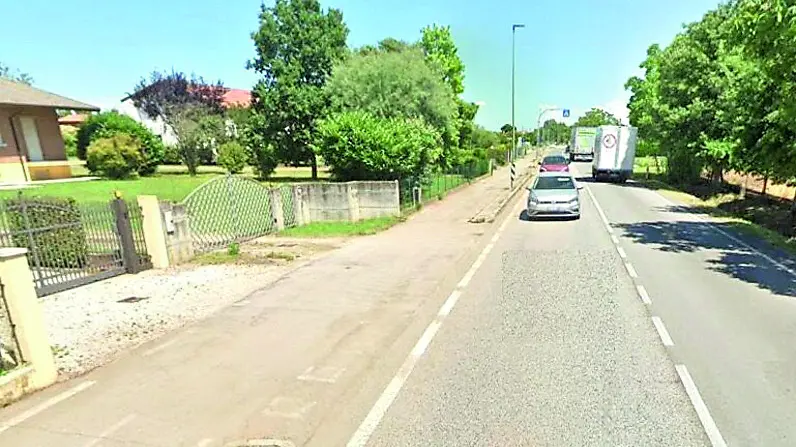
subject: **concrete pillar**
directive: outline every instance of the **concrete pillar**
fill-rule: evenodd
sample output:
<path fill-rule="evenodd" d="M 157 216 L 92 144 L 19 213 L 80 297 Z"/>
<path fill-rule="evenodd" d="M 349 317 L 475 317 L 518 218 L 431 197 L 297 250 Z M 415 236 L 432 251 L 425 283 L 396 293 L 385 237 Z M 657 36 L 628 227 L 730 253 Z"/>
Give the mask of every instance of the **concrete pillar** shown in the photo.
<path fill-rule="evenodd" d="M 273 218 L 274 231 L 280 231 L 285 228 L 285 224 L 281 192 L 280 188 L 274 188 L 269 190 L 270 196 L 270 200 L 271 214 Z"/>
<path fill-rule="evenodd" d="M 172 224 L 171 228 L 167 228 L 167 242 L 169 249 L 169 257 L 173 265 L 191 260 L 195 255 L 193 235 L 190 228 L 190 218 L 187 212 L 185 205 L 177 204 L 167 203 L 168 211 L 171 215 L 171 220 Z"/>
<path fill-rule="evenodd" d="M 0 248 L 0 282 L 2 282 L 2 291 L 11 319 L 14 324 L 16 337 L 23 361 L 31 366 L 33 370 L 28 381 L 29 391 L 46 387 L 55 382 L 57 378 L 57 370 L 44 322 L 42 309 L 35 291 L 33 277 L 28 265 L 26 254 L 27 248 Z"/>
<path fill-rule="evenodd" d="M 146 195 L 148 196 L 138 196 L 137 200 L 142 212 L 143 218 L 143 231 L 148 254 L 150 255 L 152 262 L 154 268 L 161 269 L 167 268 L 170 264 L 166 234 L 166 223 L 163 216 L 157 196 Z"/>
<path fill-rule="evenodd" d="M 358 189 L 360 185 L 360 182 L 346 182 L 346 190 L 349 213 L 349 219 L 352 221 L 357 221 L 361 220 L 360 213 L 358 194 Z"/>

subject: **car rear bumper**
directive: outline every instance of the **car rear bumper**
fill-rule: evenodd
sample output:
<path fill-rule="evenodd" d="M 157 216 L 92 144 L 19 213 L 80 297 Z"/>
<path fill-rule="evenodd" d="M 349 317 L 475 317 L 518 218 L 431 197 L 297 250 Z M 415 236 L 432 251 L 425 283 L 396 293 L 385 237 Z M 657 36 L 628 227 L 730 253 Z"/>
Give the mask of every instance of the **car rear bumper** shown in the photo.
<path fill-rule="evenodd" d="M 528 216 L 576 216 L 580 214 L 580 207 L 578 201 L 573 204 L 566 203 L 564 204 L 547 204 L 541 203 L 537 204 L 529 203 L 527 209 Z"/>

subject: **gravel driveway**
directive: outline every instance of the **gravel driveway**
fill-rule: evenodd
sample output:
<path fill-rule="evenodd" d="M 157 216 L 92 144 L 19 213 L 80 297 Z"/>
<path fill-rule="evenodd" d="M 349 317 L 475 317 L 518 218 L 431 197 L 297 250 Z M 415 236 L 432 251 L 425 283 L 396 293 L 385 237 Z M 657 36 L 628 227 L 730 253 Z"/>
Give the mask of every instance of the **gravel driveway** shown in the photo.
<path fill-rule="evenodd" d="M 163 270 L 150 270 L 134 275 L 124 275 L 48 296 L 42 300 L 43 311 L 61 380 L 82 374 L 113 360 L 123 351 L 140 345 L 175 329 L 204 318 L 268 285 L 280 277 L 343 244 L 343 240 L 320 240 L 264 238 L 242 246 L 241 251 L 249 262 L 252 255 L 260 262 L 244 264 L 185 265 Z"/>

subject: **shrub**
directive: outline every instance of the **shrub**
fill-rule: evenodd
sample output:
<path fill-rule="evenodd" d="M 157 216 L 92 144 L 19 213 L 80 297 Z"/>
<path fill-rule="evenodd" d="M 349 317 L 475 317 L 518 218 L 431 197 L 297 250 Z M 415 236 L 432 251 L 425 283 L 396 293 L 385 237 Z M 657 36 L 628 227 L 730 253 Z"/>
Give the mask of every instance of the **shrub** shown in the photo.
<path fill-rule="evenodd" d="M 244 145 L 249 157 L 249 163 L 253 168 L 258 177 L 262 180 L 267 179 L 274 171 L 278 163 L 278 159 L 275 148 L 272 143 L 266 140 L 263 135 L 267 134 L 261 130 L 266 124 L 261 115 L 256 114 L 252 114 L 243 127 L 238 129 L 240 139 Z"/>
<path fill-rule="evenodd" d="M 71 158 L 77 156 L 77 139 L 75 131 L 66 131 L 62 133 L 65 150 L 67 157 Z"/>
<path fill-rule="evenodd" d="M 235 174 L 241 172 L 246 165 L 248 158 L 247 150 L 239 143 L 235 141 L 230 141 L 223 144 L 219 147 L 218 161 L 219 165 L 223 166 L 229 173 Z"/>
<path fill-rule="evenodd" d="M 164 156 L 161 164 L 170 165 L 178 165 L 182 163 L 182 159 L 180 153 L 179 147 L 176 145 L 165 145 L 164 150 Z"/>
<path fill-rule="evenodd" d="M 158 164 L 162 162 L 165 149 L 161 138 L 153 133 L 129 116 L 123 115 L 116 111 L 111 111 L 93 115 L 81 126 L 77 133 L 77 157 L 87 161 L 87 151 L 92 142 L 98 139 L 118 134 L 125 134 L 135 138 L 139 141 L 140 162 L 136 171 L 141 175 L 150 175 L 155 173 Z"/>
<path fill-rule="evenodd" d="M 441 157 L 441 137 L 436 130 L 421 120 L 398 118 L 378 118 L 365 112 L 354 111 L 337 114 L 319 123 L 317 150 L 330 168 L 330 172 L 339 180 L 391 180 L 411 176 L 421 175 Z"/>
<path fill-rule="evenodd" d="M 43 197 L 6 199 L 6 210 L 10 228 L 13 233 L 12 239 L 15 246 L 28 248 L 32 262 L 37 262 L 39 266 L 58 268 L 77 268 L 86 266 L 88 258 L 88 245 L 84 227 L 81 222 L 81 213 L 74 198 L 49 198 Z M 33 232 L 30 237 L 21 230 L 46 228 L 56 226 L 52 229 Z M 35 258 L 33 258 L 34 249 L 31 243 L 35 244 Z"/>
<path fill-rule="evenodd" d="M 129 135 L 123 134 L 117 134 L 112 136 L 95 140 L 89 147 L 87 153 L 87 161 L 86 166 L 90 172 L 109 178 L 114 179 L 128 178 L 137 171 L 140 166 L 141 161 L 140 150 L 140 143 L 134 138 Z"/>

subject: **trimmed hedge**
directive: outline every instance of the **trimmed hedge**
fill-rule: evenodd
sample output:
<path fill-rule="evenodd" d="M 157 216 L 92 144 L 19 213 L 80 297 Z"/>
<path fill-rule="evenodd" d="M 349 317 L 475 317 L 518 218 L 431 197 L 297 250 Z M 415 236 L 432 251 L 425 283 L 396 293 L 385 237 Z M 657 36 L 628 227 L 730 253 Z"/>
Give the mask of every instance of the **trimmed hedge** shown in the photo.
<path fill-rule="evenodd" d="M 86 160 L 88 147 L 97 139 L 104 138 L 119 134 L 127 134 L 140 142 L 140 148 L 141 162 L 137 169 L 138 173 L 143 176 L 154 174 L 159 164 L 163 161 L 165 148 L 161 138 L 133 119 L 116 111 L 111 111 L 92 115 L 80 128 L 77 133 L 77 156 L 82 160 Z"/>
<path fill-rule="evenodd" d="M 6 199 L 6 212 L 12 234 L 12 240 L 15 246 L 28 248 L 32 260 L 34 253 L 30 238 L 27 232 L 28 226 L 33 229 L 32 236 L 40 266 L 55 268 L 81 268 L 87 264 L 89 249 L 80 209 L 73 198 L 38 198 Z M 53 229 L 43 229 L 52 226 L 59 226 Z"/>

